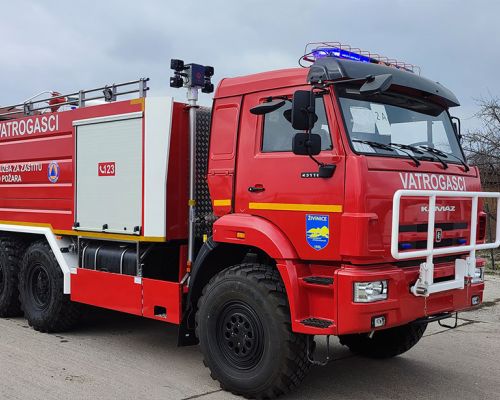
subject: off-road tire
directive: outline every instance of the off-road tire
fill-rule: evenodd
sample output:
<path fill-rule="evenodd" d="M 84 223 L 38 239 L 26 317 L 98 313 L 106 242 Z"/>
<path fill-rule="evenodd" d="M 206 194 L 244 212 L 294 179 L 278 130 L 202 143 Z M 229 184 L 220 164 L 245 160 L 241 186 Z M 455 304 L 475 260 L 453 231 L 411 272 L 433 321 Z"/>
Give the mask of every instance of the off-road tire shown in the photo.
<path fill-rule="evenodd" d="M 0 317 L 4 318 L 20 316 L 22 313 L 21 306 L 19 301 L 18 278 L 20 263 L 23 256 L 26 245 L 21 239 L 7 235 L 2 235 L 0 238 Z"/>
<path fill-rule="evenodd" d="M 196 316 L 196 332 L 204 358 L 204 363 L 211 371 L 212 378 L 219 381 L 222 389 L 249 398 L 270 399 L 286 393 L 298 386 L 308 373 L 311 365 L 308 360 L 306 350 L 307 336 L 293 333 L 291 328 L 289 307 L 284 285 L 278 272 L 270 266 L 250 263 L 233 266 L 214 276 L 206 286 L 198 303 L 198 310 Z M 236 354 L 236 348 L 242 349 Z"/>
<path fill-rule="evenodd" d="M 362 334 L 342 335 L 339 337 L 340 343 L 348 347 L 353 352 L 369 358 L 378 358 L 378 359 L 395 357 L 407 351 L 417 344 L 422 337 L 428 324 L 408 324 L 384 330 L 376 331 L 370 339 L 369 334 Z"/>
<path fill-rule="evenodd" d="M 19 288 L 21 304 L 29 325 L 38 331 L 48 333 L 65 331 L 70 329 L 78 322 L 81 315 L 81 305 L 71 302 L 69 296 L 63 293 L 63 274 L 53 253 L 46 241 L 39 241 L 34 243 L 27 249 L 22 262 L 19 277 Z"/>

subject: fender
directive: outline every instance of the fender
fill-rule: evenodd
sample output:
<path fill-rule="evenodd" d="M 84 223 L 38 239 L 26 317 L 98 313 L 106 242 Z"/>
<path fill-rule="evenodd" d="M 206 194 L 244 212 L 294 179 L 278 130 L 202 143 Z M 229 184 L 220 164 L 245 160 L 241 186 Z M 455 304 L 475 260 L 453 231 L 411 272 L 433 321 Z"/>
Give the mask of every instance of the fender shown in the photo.
<path fill-rule="evenodd" d="M 48 226 L 33 226 L 9 224 L 0 224 L 0 231 L 9 232 L 32 234 L 40 235 L 45 237 L 54 255 L 63 274 L 64 283 L 63 290 L 64 294 L 71 294 L 70 279 L 70 273 L 71 275 L 70 265 L 77 268 L 78 262 L 78 258 L 76 254 L 68 253 L 62 253 L 61 248 L 67 247 L 71 244 L 71 240 L 67 238 L 54 235 L 51 228 Z"/>
<path fill-rule="evenodd" d="M 194 334 L 194 316 L 197 300 L 201 294 L 204 284 L 215 274 L 225 267 L 241 262 L 250 247 L 259 249 L 276 261 L 276 266 L 284 283 L 289 304 L 292 327 L 293 332 L 312 334 L 332 334 L 334 327 L 326 329 L 307 327 L 301 324 L 301 320 L 312 315 L 309 306 L 307 288 L 299 282 L 305 266 L 298 261 L 298 256 L 291 242 L 279 228 L 264 218 L 245 214 L 228 214 L 218 219 L 213 226 L 213 236 L 204 243 L 197 256 L 193 266 L 189 283 L 189 292 L 187 297 L 185 313 L 179 329 L 178 345 L 191 345 L 197 343 Z M 207 261 L 213 254 L 222 255 L 223 266 L 215 265 L 209 270 L 203 267 Z M 204 276 L 204 270 L 208 272 L 209 277 Z"/>
<path fill-rule="evenodd" d="M 213 230 L 213 238 L 215 242 L 221 242 L 251 246 L 260 249 L 276 261 L 277 268 L 284 283 L 288 299 L 290 309 L 292 328 L 295 332 L 301 332 L 304 327 L 299 324 L 300 304 L 300 299 L 305 298 L 300 286 L 296 268 L 297 268 L 296 260 L 298 259 L 297 252 L 288 238 L 279 228 L 267 220 L 263 218 L 246 214 L 236 214 L 224 215 L 214 223 Z"/>
<path fill-rule="evenodd" d="M 300 278 L 308 269 L 307 265 L 301 262 L 294 247 L 286 235 L 275 225 L 264 218 L 246 214 L 235 213 L 226 215 L 217 220 L 213 226 L 213 239 L 215 243 L 227 243 L 253 247 L 261 250 L 276 261 L 276 265 L 285 286 L 290 309 L 292 331 L 299 333 L 314 334 L 334 334 L 336 327 L 332 326 L 328 328 L 309 327 L 302 324 L 301 320 L 315 315 L 317 305 L 310 303 L 310 298 L 316 298 L 324 296 L 324 291 L 318 295 L 317 288 L 308 289 L 305 285 L 301 285 Z M 206 251 L 212 246 L 207 246 Z"/>
<path fill-rule="evenodd" d="M 260 217 L 243 214 L 228 214 L 218 219 L 213 226 L 213 236 L 206 241 L 201 248 L 193 264 L 190 278 L 188 282 L 189 290 L 186 301 L 186 310 L 179 331 L 179 345 L 190 345 L 195 343 L 194 331 L 194 312 L 197 306 L 197 301 L 202 292 L 204 286 L 212 277 L 223 269 L 235 264 L 241 263 L 250 247 L 258 248 L 279 263 L 284 263 L 286 259 L 297 259 L 297 254 L 291 243 L 281 230 L 270 222 Z M 289 278 L 287 268 L 278 268 L 286 287 L 287 292 L 298 289 L 298 285 L 291 285 L 290 282 L 296 274 Z M 291 311 L 294 314 L 297 294 L 289 294 Z M 220 258 L 214 261 L 213 256 Z"/>
<path fill-rule="evenodd" d="M 294 247 L 285 234 L 275 225 L 263 218 L 246 214 L 235 213 L 222 216 L 213 224 L 213 240 L 216 242 L 222 242 L 234 244 L 252 246 L 260 249 L 272 258 L 276 260 L 291 259 L 297 259 L 298 256 Z"/>

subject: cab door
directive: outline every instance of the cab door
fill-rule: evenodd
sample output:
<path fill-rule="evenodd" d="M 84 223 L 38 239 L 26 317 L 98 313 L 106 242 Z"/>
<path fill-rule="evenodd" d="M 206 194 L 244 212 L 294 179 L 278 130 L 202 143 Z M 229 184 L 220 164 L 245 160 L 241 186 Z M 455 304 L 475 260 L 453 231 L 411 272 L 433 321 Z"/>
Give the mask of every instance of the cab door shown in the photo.
<path fill-rule="evenodd" d="M 344 191 L 345 159 L 339 135 L 339 128 L 335 119 L 330 94 L 320 95 L 316 100 L 316 111 L 318 119 L 312 132 L 320 134 L 322 141 L 322 151 L 316 158 L 320 163 L 334 164 L 336 168 L 332 178 L 321 178 L 317 176 L 318 166 L 310 157 L 295 155 L 292 151 L 292 140 L 295 132 L 284 116 L 284 111 L 292 107 L 289 101 L 282 108 L 262 116 L 256 116 L 250 113 L 251 108 L 272 96 L 291 96 L 296 89 L 288 88 L 285 93 L 283 89 L 250 94 L 245 96 L 242 109 L 238 150 L 235 207 L 235 212 L 246 213 L 262 217 L 272 222 L 286 234 L 294 246 L 301 259 L 314 260 L 330 260 L 339 258 L 340 230 L 340 218 L 343 207 Z"/>

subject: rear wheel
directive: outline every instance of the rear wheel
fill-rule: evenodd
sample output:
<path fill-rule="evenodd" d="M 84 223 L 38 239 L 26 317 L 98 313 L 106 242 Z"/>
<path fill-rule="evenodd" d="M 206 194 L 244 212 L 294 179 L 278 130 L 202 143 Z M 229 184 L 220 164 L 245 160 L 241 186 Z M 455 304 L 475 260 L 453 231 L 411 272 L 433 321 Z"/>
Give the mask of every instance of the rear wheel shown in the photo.
<path fill-rule="evenodd" d="M 257 264 L 241 264 L 223 271 L 214 277 L 205 288 L 199 302 L 196 317 L 196 331 L 204 357 L 205 363 L 210 369 L 212 377 L 220 382 L 222 388 L 235 394 L 242 395 L 248 398 L 274 398 L 291 390 L 303 380 L 310 368 L 306 353 L 306 336 L 292 333 L 290 327 L 290 315 L 285 289 L 278 272 L 270 266 Z"/>
<path fill-rule="evenodd" d="M 19 289 L 22 306 L 29 324 L 36 330 L 43 332 L 55 332 L 68 330 L 78 322 L 81 312 L 81 306 L 70 301 L 69 296 L 63 293 L 63 274 L 48 244 L 43 240 L 32 244 L 27 250 L 23 260 L 19 276 Z"/>
<path fill-rule="evenodd" d="M 24 242 L 18 238 L 3 235 L 0 239 L 0 317 L 13 317 L 23 315 L 19 301 L 18 280 L 20 261 L 23 255 L 25 248 Z"/>
<path fill-rule="evenodd" d="M 417 344 L 422 337 L 428 324 L 409 324 L 375 332 L 371 338 L 369 334 L 361 334 L 343 335 L 339 337 L 340 343 L 348 347 L 353 352 L 371 358 L 388 358 L 397 356 L 407 351 Z"/>

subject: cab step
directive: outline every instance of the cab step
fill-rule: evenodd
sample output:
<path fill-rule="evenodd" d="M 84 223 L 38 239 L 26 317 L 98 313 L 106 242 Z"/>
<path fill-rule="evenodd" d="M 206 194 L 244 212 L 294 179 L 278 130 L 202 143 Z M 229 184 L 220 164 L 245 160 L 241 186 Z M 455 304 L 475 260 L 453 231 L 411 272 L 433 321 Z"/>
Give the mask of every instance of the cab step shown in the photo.
<path fill-rule="evenodd" d="M 333 285 L 334 281 L 334 279 L 330 277 L 313 276 L 303 277 L 303 281 L 309 284 L 321 285 L 328 286 Z"/>
<path fill-rule="evenodd" d="M 308 318 L 301 321 L 302 324 L 307 326 L 324 329 L 329 327 L 333 325 L 333 321 L 324 319 L 314 318 Z"/>

